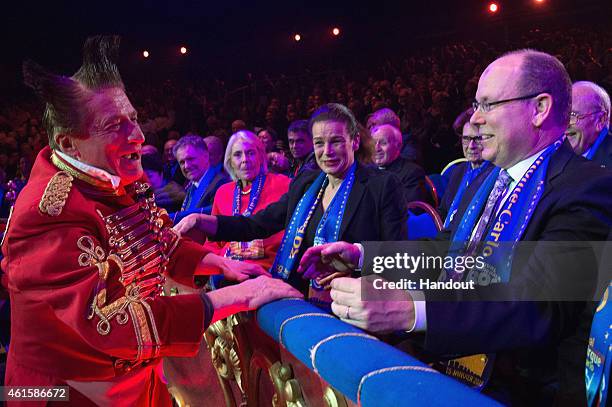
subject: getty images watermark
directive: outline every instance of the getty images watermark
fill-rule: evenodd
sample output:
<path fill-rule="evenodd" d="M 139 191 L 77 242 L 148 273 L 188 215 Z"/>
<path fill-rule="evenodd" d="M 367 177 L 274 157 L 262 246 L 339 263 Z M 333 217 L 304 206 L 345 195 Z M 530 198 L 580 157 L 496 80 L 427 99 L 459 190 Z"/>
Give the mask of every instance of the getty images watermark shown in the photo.
<path fill-rule="evenodd" d="M 466 244 L 432 241 L 412 241 L 408 242 L 363 242 L 364 256 L 362 271 L 362 299 L 367 300 L 385 300 L 396 291 L 420 291 L 424 293 L 429 301 L 598 301 L 612 278 L 612 242 L 500 242 L 470 249 L 467 255 Z"/>

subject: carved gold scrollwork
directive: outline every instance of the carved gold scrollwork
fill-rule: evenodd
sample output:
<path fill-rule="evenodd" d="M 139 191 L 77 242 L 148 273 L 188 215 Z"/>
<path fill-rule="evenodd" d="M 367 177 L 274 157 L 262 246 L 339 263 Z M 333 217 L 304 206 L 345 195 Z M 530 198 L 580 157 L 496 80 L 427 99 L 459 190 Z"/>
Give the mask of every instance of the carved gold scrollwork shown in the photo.
<path fill-rule="evenodd" d="M 275 393 L 273 397 L 272 403 L 274 407 L 279 407 L 283 406 L 283 402 L 288 407 L 306 407 L 306 406 L 299 383 L 293 376 L 293 372 L 291 366 L 288 364 L 282 364 L 280 361 L 273 364 L 269 369 L 269 373 L 275 388 Z"/>
<path fill-rule="evenodd" d="M 235 381 L 241 393 L 243 401 L 247 399 L 243 385 L 243 373 L 242 364 L 238 355 L 236 342 L 233 329 L 240 321 L 240 316 L 237 314 L 216 322 L 209 327 L 205 336 L 206 341 L 210 351 L 213 365 L 219 376 L 222 381 L 221 386 L 227 386 L 229 381 Z"/>
<path fill-rule="evenodd" d="M 335 389 L 330 386 L 325 389 L 323 398 L 326 406 L 329 407 L 348 407 L 348 404 L 344 395 L 339 392 Z"/>

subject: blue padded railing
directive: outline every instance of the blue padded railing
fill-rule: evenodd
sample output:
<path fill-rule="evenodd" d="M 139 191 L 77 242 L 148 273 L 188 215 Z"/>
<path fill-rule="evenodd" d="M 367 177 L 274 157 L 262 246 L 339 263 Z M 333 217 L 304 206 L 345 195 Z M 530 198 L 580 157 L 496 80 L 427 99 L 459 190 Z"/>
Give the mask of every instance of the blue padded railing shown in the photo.
<path fill-rule="evenodd" d="M 383 342 L 361 330 L 343 322 L 308 302 L 297 299 L 285 299 L 265 305 L 257 311 L 257 322 L 261 329 L 295 356 L 300 361 L 348 398 L 364 407 L 429 406 L 467 405 L 472 406 L 498 406 L 498 403 L 462 384 L 436 371 L 425 364 Z"/>

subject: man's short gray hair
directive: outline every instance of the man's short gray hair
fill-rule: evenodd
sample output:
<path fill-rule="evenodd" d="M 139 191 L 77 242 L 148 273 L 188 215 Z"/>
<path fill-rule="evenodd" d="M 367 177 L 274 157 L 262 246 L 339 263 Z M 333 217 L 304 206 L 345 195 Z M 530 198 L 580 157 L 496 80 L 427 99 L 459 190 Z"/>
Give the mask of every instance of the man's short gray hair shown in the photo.
<path fill-rule="evenodd" d="M 611 103 L 609 94 L 607 93 L 605 89 L 593 82 L 587 81 L 578 81 L 574 83 L 574 87 L 575 85 L 586 87 L 593 91 L 594 94 L 597 95 L 596 101 L 599 106 L 600 110 L 604 111 L 606 115 L 606 128 L 608 128 L 609 124 L 611 108 Z"/>
<path fill-rule="evenodd" d="M 398 129 L 394 126 L 390 124 L 382 124 L 380 125 L 376 125 L 371 129 L 371 133 L 373 136 L 376 132 L 376 131 L 384 129 L 390 131 L 394 140 L 396 144 L 397 145 L 401 147 L 403 142 L 402 137 L 402 135 L 399 129 Z"/>
<path fill-rule="evenodd" d="M 172 151 L 175 158 L 179 149 L 183 148 L 187 146 L 192 146 L 206 152 L 208 152 L 207 146 L 204 140 L 201 136 L 192 134 L 187 134 L 179 139 L 173 147 Z"/>

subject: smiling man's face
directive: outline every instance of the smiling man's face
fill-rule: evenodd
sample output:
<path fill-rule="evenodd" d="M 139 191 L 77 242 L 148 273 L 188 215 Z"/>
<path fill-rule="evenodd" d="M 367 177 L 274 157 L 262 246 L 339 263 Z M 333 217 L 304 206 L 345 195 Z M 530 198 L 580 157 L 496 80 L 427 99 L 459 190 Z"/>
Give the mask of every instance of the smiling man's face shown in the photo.
<path fill-rule="evenodd" d="M 572 90 L 572 112 L 578 115 L 578 119 L 571 120 L 566 135 L 572 147 L 576 154 L 582 154 L 591 147 L 605 126 L 607 126 L 607 115 L 605 111 L 600 97 L 594 90 L 587 86 L 578 83 L 573 85 Z"/>
<path fill-rule="evenodd" d="M 494 105 L 489 112 L 483 112 L 478 108 L 471 117 L 470 123 L 478 128 L 478 134 L 491 136 L 487 139 L 482 141 L 482 158 L 489 161 L 498 166 L 506 169 L 528 157 L 538 141 L 533 134 L 533 127 L 531 123 L 533 104 L 529 99 Z M 476 97 L 477 102 L 492 102 L 524 96 L 520 94 L 516 86 L 521 76 L 521 56 L 515 55 L 509 55 L 494 61 L 484 72 L 479 81 Z"/>
<path fill-rule="evenodd" d="M 120 177 L 123 185 L 128 185 L 141 178 L 143 174 L 141 163 L 141 147 L 145 140 L 144 136 L 137 122 L 137 114 L 122 88 L 113 87 L 96 91 L 87 104 L 86 109 L 90 112 L 86 127 L 86 138 L 74 138 L 75 154 L 80 161 Z"/>

